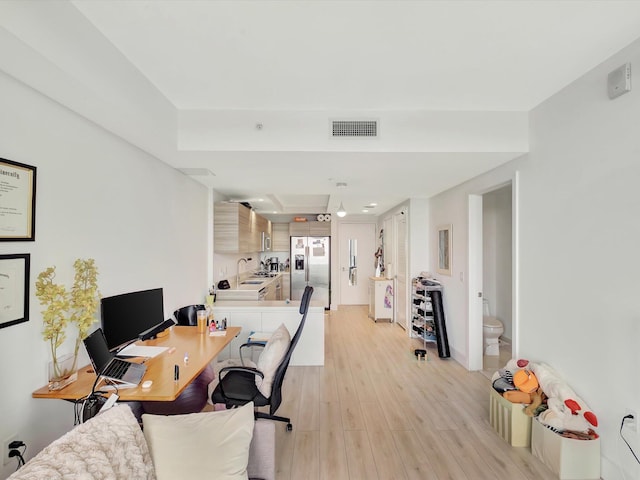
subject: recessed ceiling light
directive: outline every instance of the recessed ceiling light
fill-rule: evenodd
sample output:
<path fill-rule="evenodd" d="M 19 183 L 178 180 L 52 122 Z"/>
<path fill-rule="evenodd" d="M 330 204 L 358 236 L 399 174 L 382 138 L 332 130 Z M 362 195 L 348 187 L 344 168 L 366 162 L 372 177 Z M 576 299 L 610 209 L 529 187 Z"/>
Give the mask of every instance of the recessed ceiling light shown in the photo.
<path fill-rule="evenodd" d="M 367 209 L 363 209 L 362 211 L 363 213 L 367 213 L 370 211 Z"/>

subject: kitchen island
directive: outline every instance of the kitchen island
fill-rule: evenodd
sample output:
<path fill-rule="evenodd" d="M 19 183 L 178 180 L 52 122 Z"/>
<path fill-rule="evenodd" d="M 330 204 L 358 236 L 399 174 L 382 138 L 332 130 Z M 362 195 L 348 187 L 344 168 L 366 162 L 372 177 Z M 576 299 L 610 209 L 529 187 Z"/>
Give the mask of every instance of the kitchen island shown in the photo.
<path fill-rule="evenodd" d="M 246 342 L 251 332 L 274 332 L 280 324 L 284 323 L 293 338 L 302 317 L 299 312 L 300 301 L 230 301 L 218 300 L 213 305 L 215 319 L 219 321 L 226 318 L 228 326 L 238 326 L 242 328 L 241 332 L 218 357 L 219 361 L 239 357 L 239 346 Z M 309 306 L 306 322 L 298 343 L 292 355 L 290 365 L 299 366 L 324 365 L 324 307 L 322 303 L 312 299 Z"/>

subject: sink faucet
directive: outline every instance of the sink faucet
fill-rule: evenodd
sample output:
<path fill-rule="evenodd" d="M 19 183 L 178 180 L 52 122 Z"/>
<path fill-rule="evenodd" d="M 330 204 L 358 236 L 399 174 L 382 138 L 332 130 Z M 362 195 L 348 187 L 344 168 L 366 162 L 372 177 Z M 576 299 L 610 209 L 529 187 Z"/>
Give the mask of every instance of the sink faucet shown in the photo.
<path fill-rule="evenodd" d="M 237 261 L 237 273 L 236 280 L 237 288 L 239 288 L 240 282 L 240 270 L 239 272 L 240 267 L 240 263 L 244 261 L 245 263 L 248 261 L 252 260 L 252 258 L 251 257 L 247 258 L 243 258 L 245 257 L 241 258 Z"/>

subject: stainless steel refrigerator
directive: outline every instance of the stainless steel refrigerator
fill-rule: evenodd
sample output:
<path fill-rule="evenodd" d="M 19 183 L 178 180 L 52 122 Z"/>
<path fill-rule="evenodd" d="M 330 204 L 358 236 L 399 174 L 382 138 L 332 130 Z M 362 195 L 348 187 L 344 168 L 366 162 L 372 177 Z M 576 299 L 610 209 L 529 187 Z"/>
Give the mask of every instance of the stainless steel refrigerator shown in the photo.
<path fill-rule="evenodd" d="M 308 284 L 314 288 L 312 301 L 321 301 L 326 309 L 330 308 L 330 237 L 326 236 L 318 237 L 307 237 L 291 236 L 291 264 L 290 268 L 291 276 L 291 300 L 301 300 L 305 288 Z"/>

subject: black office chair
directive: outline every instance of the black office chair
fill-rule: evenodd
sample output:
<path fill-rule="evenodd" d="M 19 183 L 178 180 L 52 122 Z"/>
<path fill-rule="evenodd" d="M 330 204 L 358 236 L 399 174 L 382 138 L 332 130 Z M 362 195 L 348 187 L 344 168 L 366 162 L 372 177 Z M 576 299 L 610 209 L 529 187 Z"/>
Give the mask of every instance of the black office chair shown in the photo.
<path fill-rule="evenodd" d="M 302 297 L 299 312 L 302 316 L 298 327 L 281 362 L 274 375 L 271 394 L 268 398 L 261 393 L 256 384 L 256 376 L 264 379 L 264 374 L 255 368 L 240 366 L 232 366 L 221 369 L 219 376 L 219 382 L 211 397 L 213 403 L 223 403 L 229 408 L 240 406 L 252 401 L 256 407 L 269 406 L 269 415 L 263 412 L 255 411 L 255 417 L 279 421 L 287 423 L 287 431 L 292 431 L 292 426 L 290 418 L 283 417 L 274 415 L 282 401 L 282 387 L 286 371 L 293 351 L 298 341 L 304 326 L 313 290 L 313 287 L 307 286 Z M 240 348 L 255 346 L 264 346 L 261 344 L 244 343 Z"/>
<path fill-rule="evenodd" d="M 173 312 L 176 319 L 178 325 L 189 326 L 197 326 L 197 310 L 205 310 L 207 306 L 200 304 L 196 305 L 191 305 L 180 308 Z"/>

